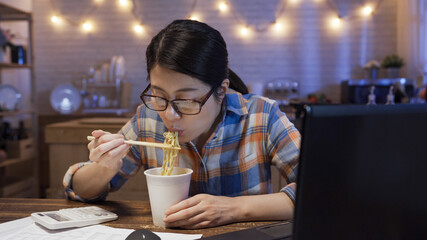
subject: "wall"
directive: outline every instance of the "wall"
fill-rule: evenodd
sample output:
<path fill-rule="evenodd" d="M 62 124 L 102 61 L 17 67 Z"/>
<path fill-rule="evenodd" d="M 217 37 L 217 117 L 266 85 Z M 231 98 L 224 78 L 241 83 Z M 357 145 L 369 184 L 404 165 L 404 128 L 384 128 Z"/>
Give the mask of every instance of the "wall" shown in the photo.
<path fill-rule="evenodd" d="M 301 98 L 312 92 L 327 94 L 334 102 L 338 102 L 340 97 L 339 84 L 343 79 L 364 77 L 362 66 L 371 59 L 381 60 L 387 54 L 396 52 L 396 0 L 384 0 L 372 16 L 365 18 L 357 16 L 360 5 L 358 1 L 295 0 L 291 1 L 237 0 L 228 0 L 232 8 L 227 14 L 219 12 L 216 5 L 218 1 L 199 0 L 194 10 L 201 16 L 201 20 L 218 29 L 223 35 L 228 45 L 230 60 L 230 66 L 248 85 L 259 82 L 263 83 L 279 77 L 288 77 L 300 82 L 301 90 Z M 131 13 L 117 8 L 117 1 L 105 0 L 89 16 L 97 24 L 95 32 L 88 34 L 81 31 L 79 27 L 66 23 L 62 27 L 54 26 L 50 21 L 50 17 L 55 11 L 51 3 L 55 3 L 59 11 L 77 23 L 90 7 L 93 1 L 81 0 L 33 0 L 35 39 L 36 72 L 38 83 L 38 100 L 40 113 L 47 113 L 52 111 L 49 104 L 49 94 L 54 87 L 59 84 L 79 81 L 92 65 L 108 60 L 114 55 L 123 55 L 126 60 L 127 81 L 133 82 L 131 100 L 133 105 L 140 103 L 139 94 L 146 87 L 145 49 L 153 35 L 174 19 L 185 18 L 189 13 L 194 0 L 177 0 L 173 1 L 159 0 L 136 0 L 136 14 L 145 26 L 145 35 L 137 36 L 131 29 L 131 24 L 135 19 Z M 236 15 L 243 22 L 248 22 L 250 26 L 262 29 L 272 20 L 280 2 L 287 3 L 280 18 L 283 23 L 283 32 L 278 34 L 271 30 L 250 32 L 246 38 L 240 35 Z M 327 2 L 339 2 L 338 9 L 343 18 L 343 23 L 340 29 L 333 29 L 328 24 L 328 19 L 337 15 L 336 10 Z"/>

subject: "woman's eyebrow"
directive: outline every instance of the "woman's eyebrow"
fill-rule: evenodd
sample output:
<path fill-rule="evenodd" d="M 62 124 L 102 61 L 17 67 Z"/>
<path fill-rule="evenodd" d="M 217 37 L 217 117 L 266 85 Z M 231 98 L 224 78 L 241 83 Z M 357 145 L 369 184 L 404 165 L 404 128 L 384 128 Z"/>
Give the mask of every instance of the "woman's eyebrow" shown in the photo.
<path fill-rule="evenodd" d="M 175 92 L 191 92 L 200 90 L 198 88 L 188 87 L 186 88 L 179 89 Z M 158 90 L 163 92 L 167 92 L 162 88 L 154 85 L 150 86 L 152 87 L 152 89 Z"/>

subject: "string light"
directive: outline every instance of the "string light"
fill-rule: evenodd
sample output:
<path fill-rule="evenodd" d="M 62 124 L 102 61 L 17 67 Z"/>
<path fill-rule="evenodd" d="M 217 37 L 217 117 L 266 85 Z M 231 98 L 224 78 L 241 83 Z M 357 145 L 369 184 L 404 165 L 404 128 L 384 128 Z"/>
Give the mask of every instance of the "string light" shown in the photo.
<path fill-rule="evenodd" d="M 200 21 L 200 16 L 195 14 L 192 14 L 188 19 L 196 21 Z"/>
<path fill-rule="evenodd" d="M 339 17 L 335 17 L 337 18 L 332 19 L 331 24 L 332 27 L 336 28 L 340 26 L 341 24 L 341 18 Z"/>
<path fill-rule="evenodd" d="M 130 6 L 130 4 L 129 0 L 119 0 L 118 2 L 120 6 L 125 8 Z"/>
<path fill-rule="evenodd" d="M 57 24 L 62 20 L 57 16 L 55 15 L 51 17 L 51 22 Z"/>
<path fill-rule="evenodd" d="M 140 24 L 135 24 L 133 28 L 136 33 L 138 34 L 142 34 L 144 30 L 143 26 Z"/>
<path fill-rule="evenodd" d="M 365 6 L 362 10 L 362 14 L 366 16 L 368 16 L 372 14 L 373 12 L 373 8 L 370 6 Z"/>
<path fill-rule="evenodd" d="M 283 29 L 283 25 L 279 22 L 275 22 L 277 23 L 274 23 L 274 29 L 277 31 L 279 31 Z"/>
<path fill-rule="evenodd" d="M 273 21 L 271 23 L 261 27 L 258 25 L 246 25 L 240 28 L 240 34 L 243 36 L 248 36 L 252 30 L 259 32 L 263 32 L 273 28 L 276 33 L 283 32 L 283 24 L 276 20 L 284 13 L 286 4 L 284 2 L 295 4 L 300 2 L 300 0 L 283 0 L 279 6 Z M 116 0 L 119 7 L 123 9 L 128 9 L 132 8 L 133 17 L 139 22 L 139 18 L 136 13 L 136 8 L 135 3 L 130 0 Z M 57 14 L 51 17 L 50 20 L 53 24 L 58 24 L 64 22 L 63 19 L 67 20 L 67 22 L 77 27 L 80 23 Z M 226 12 L 230 10 L 230 3 L 225 0 L 218 0 L 217 7 L 220 12 Z M 92 0 L 94 4 L 92 6 L 87 12 L 84 17 L 86 18 L 89 14 L 93 13 L 100 4 L 105 2 L 105 0 Z M 90 22 L 84 22 L 81 26 L 84 32 L 90 32 L 94 30 L 94 24 Z M 366 16 L 372 15 L 375 9 L 371 6 L 366 6 L 361 9 L 361 13 Z M 133 31 L 138 34 L 142 34 L 145 30 L 141 24 L 138 23 L 133 25 Z M 331 20 L 331 27 L 338 28 L 342 23 L 342 18 L 338 17 Z M 339 10 L 337 6 L 328 0 L 311 0 L 314 2 L 327 2 L 330 7 L 339 14 Z M 188 19 L 199 21 L 201 21 L 201 18 L 199 14 L 192 13 Z M 244 24 L 245 21 L 234 12 L 233 15 L 237 21 Z M 193 12 L 197 4 L 197 0 L 193 0 L 193 3 L 189 12 Z M 53 0 L 52 3 L 53 8 L 57 10 Z M 377 9 L 381 2 L 381 1 L 375 7 Z"/>
<path fill-rule="evenodd" d="M 93 29 L 93 24 L 91 22 L 87 21 L 82 24 L 82 28 L 84 32 L 91 32 Z"/>
<path fill-rule="evenodd" d="M 224 12 L 228 11 L 228 4 L 224 2 L 220 2 L 218 5 L 218 7 L 221 12 Z"/>
<path fill-rule="evenodd" d="M 243 26 L 245 27 L 242 27 L 240 31 L 241 35 L 246 36 L 249 34 L 249 28 L 247 26 Z"/>

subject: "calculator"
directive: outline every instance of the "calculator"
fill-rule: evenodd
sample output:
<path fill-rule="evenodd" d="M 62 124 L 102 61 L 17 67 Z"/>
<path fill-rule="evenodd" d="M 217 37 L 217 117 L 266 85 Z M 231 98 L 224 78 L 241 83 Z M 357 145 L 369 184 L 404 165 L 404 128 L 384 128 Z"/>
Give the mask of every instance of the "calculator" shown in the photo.
<path fill-rule="evenodd" d="M 53 230 L 67 228 L 88 226 L 114 220 L 118 218 L 118 215 L 114 213 L 101 208 L 96 206 L 92 206 L 88 207 L 70 208 L 65 209 L 61 209 L 57 211 L 41 212 L 32 213 L 31 216 L 32 220 L 41 225 L 49 229 Z"/>

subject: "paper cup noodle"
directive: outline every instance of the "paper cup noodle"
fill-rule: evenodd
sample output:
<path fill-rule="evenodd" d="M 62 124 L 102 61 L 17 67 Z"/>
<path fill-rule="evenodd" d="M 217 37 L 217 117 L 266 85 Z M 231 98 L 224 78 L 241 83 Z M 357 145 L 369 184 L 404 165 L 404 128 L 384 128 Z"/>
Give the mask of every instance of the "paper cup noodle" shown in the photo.
<path fill-rule="evenodd" d="M 146 170 L 144 173 L 146 177 L 150 202 L 153 221 L 154 225 L 162 227 L 166 227 L 163 221 L 164 217 L 165 217 L 164 213 L 166 209 L 172 205 L 177 203 L 187 198 L 188 198 L 189 188 L 191 180 L 191 175 L 193 172 L 193 170 L 188 168 L 182 168 L 174 167 L 171 176 L 161 176 L 161 168 L 154 168 Z"/>

